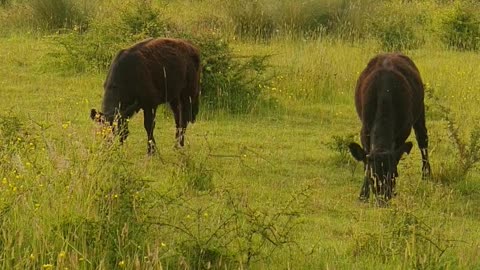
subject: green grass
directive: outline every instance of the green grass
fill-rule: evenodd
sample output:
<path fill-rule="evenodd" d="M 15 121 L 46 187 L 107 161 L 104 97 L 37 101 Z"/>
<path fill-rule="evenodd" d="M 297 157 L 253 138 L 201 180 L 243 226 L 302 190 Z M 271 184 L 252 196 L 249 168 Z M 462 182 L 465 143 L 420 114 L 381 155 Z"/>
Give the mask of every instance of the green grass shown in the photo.
<path fill-rule="evenodd" d="M 401 161 L 397 195 L 389 207 L 381 208 L 357 201 L 363 173 L 360 165 L 331 149 L 336 137 L 358 136 L 360 125 L 353 104 L 353 92 L 357 77 L 368 60 L 381 50 L 375 41 L 344 42 L 328 38 L 304 40 L 278 36 L 267 43 L 232 41 L 236 55 L 271 54 L 270 64 L 276 76 L 263 95 L 276 99 L 275 107 L 256 107 L 251 114 L 234 116 L 202 110 L 198 122 L 188 128 L 185 150 L 174 149 L 174 122 L 168 110 L 158 112 L 155 134 L 159 153 L 152 157 L 146 155 L 146 140 L 142 114 L 135 116 L 130 123 L 130 137 L 123 146 L 105 141 L 99 128 L 89 118 L 89 110 L 101 104 L 104 72 L 72 74 L 58 68 L 49 53 L 56 49 L 50 38 L 18 32 L 0 37 L 0 119 L 12 120 L 0 132 L 0 269 L 68 268 L 73 269 L 160 269 L 177 269 L 188 263 L 193 269 L 204 267 L 209 260 L 216 267 L 221 257 L 222 268 L 283 269 L 407 269 L 417 268 L 468 269 L 480 268 L 478 257 L 480 250 L 480 175 L 475 168 L 463 179 L 450 170 L 457 164 L 457 152 L 448 136 L 445 120 L 432 100 L 427 99 L 427 125 L 430 137 L 431 160 L 434 177 L 431 181 L 421 181 L 421 156 L 417 147 Z M 426 47 L 407 52 L 417 64 L 424 80 L 450 109 L 463 140 L 467 141 L 480 112 L 478 108 L 480 77 L 476 75 L 480 56 L 475 53 L 446 51 L 438 47 Z M 204 18 L 211 15 L 202 2 L 195 2 Z M 277 243 L 263 242 L 262 234 Z M 258 252 L 247 264 L 249 252 Z M 194 14 L 192 10 L 181 10 L 182 14 Z M 22 126 L 17 132 L 14 128 L 16 121 Z"/>

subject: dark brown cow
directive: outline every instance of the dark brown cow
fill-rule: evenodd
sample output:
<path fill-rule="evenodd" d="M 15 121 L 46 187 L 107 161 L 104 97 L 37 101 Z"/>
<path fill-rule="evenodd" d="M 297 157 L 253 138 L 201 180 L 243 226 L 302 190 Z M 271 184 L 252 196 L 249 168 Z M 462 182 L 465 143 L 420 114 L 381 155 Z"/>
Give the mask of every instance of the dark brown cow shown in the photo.
<path fill-rule="evenodd" d="M 104 84 L 104 94 L 102 108 L 103 112 L 98 112 L 94 109 L 91 110 L 91 118 L 111 125 L 115 123 L 119 126 L 114 132 L 120 136 L 121 143 L 128 137 L 128 119 L 141 109 L 144 113 L 144 126 L 147 133 L 148 143 L 148 153 L 152 154 L 155 150 L 155 140 L 153 136 L 156 110 L 159 104 L 168 103 L 173 111 L 177 129 L 176 136 L 178 146 L 184 146 L 184 135 L 189 122 L 194 122 L 199 109 L 200 80 L 200 58 L 198 49 L 187 41 L 176 39 L 147 39 L 119 52 L 113 61 Z"/>
<path fill-rule="evenodd" d="M 364 162 L 365 174 L 364 182 L 359 199 L 368 200 L 371 184 L 373 192 L 388 201 L 394 195 L 395 179 L 398 175 L 397 166 L 403 153 L 409 153 L 412 147 L 412 143 L 406 141 L 413 127 L 422 156 L 423 168 L 422 166 L 423 177 L 427 177 L 430 173 L 430 167 L 428 157 L 428 137 L 425 123 L 424 88 L 419 71 L 411 59 L 404 55 L 395 53 L 381 54 L 371 59 L 367 66 L 358 79 L 355 94 L 355 101 L 357 113 L 362 122 L 361 141 L 363 148 L 356 143 L 352 143 L 348 146 L 355 159 Z"/>

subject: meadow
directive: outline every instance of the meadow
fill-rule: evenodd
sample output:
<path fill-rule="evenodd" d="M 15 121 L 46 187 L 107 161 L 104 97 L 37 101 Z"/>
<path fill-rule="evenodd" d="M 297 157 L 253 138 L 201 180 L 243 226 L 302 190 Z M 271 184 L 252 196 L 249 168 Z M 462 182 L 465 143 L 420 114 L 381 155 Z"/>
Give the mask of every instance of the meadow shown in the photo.
<path fill-rule="evenodd" d="M 478 129 L 480 91 L 480 47 L 479 4 L 468 1 L 407 1 L 331 0 L 327 1 L 221 0 L 124 1 L 108 0 L 2 0 L 0 4 L 0 256 L 0 269 L 480 269 L 480 175 L 477 164 L 480 159 L 480 133 Z M 357 200 L 363 177 L 362 165 L 352 159 L 346 145 L 353 140 L 359 142 L 360 122 L 355 111 L 353 96 L 356 80 L 370 58 L 384 51 L 402 51 L 416 62 L 426 86 L 427 123 L 433 177 L 421 180 L 421 156 L 413 134 L 414 149 L 399 163 L 398 194 L 386 207 L 378 207 L 373 198 L 368 204 Z M 157 113 L 156 138 L 159 153 L 148 157 L 142 113 L 130 119 L 130 136 L 122 146 L 89 118 L 90 109 L 100 107 L 108 65 L 116 51 L 148 36 L 186 37 L 201 45 L 204 68 L 202 83 L 203 98 L 197 122 L 187 128 L 185 149 L 174 149 L 175 125 L 169 109 L 163 105 Z"/>

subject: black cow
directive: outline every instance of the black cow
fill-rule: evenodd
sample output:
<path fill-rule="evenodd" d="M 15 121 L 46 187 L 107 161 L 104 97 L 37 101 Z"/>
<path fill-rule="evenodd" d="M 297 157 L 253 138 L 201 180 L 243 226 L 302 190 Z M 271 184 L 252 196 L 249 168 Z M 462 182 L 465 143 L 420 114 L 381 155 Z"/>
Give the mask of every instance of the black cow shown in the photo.
<path fill-rule="evenodd" d="M 169 103 L 175 117 L 177 146 L 184 146 L 184 135 L 189 122 L 193 123 L 199 110 L 200 81 L 200 60 L 199 51 L 195 46 L 184 40 L 159 38 L 161 39 L 147 39 L 119 52 L 113 61 L 104 84 L 104 94 L 102 108 L 102 112 L 98 112 L 94 109 L 91 110 L 91 118 L 97 121 L 119 126 L 113 130 L 120 136 L 120 141 L 123 142 L 128 136 L 128 119 L 142 108 L 144 113 L 144 126 L 147 133 L 148 143 L 148 154 L 155 153 L 155 140 L 153 136 L 156 110 L 159 104 Z"/>
<path fill-rule="evenodd" d="M 364 200 L 368 199 L 371 185 L 373 192 L 388 201 L 395 193 L 395 180 L 398 175 L 397 166 L 403 153 L 409 153 L 412 147 L 412 143 L 406 141 L 413 127 L 422 156 L 422 174 L 424 178 L 430 175 L 430 166 L 428 158 L 428 137 L 425 123 L 424 86 L 417 68 L 411 59 L 404 55 L 397 53 L 381 54 L 371 59 L 367 66 L 358 79 L 355 94 L 355 101 L 357 113 L 362 122 L 361 141 L 363 148 L 356 143 L 350 143 L 349 148 L 354 158 L 364 163 L 365 175 L 364 183 L 360 195 L 360 199 Z"/>

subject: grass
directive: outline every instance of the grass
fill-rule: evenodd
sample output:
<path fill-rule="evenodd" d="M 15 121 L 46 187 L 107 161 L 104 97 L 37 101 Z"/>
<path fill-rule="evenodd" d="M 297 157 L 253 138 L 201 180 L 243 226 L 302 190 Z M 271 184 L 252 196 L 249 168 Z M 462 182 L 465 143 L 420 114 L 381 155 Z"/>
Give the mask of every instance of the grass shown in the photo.
<path fill-rule="evenodd" d="M 171 114 L 159 112 L 155 133 L 159 154 L 153 157 L 146 156 L 146 139 L 141 113 L 131 120 L 129 140 L 122 146 L 107 143 L 97 134 L 98 128 L 89 118 L 90 108 L 100 106 L 104 73 L 67 74 L 54 67 L 49 53 L 55 45 L 48 38 L 22 33 L 0 37 L 0 117 L 21 123 L 20 129 L 10 139 L 3 128 L 0 139 L 0 207 L 0 269 L 68 268 L 73 269 L 160 269 L 176 269 L 186 264 L 200 269 L 210 262 L 213 267 L 265 269 L 400 269 L 423 268 L 474 269 L 480 267 L 477 256 L 480 251 L 480 190 L 480 174 L 474 169 L 464 178 L 445 182 L 421 180 L 421 157 L 417 147 L 401 161 L 399 169 L 398 195 L 387 209 L 357 202 L 362 176 L 361 165 L 341 159 L 331 146 L 336 138 L 359 134 L 360 126 L 353 104 L 353 93 L 356 79 L 368 60 L 381 49 L 375 42 L 352 43 L 324 38 L 305 40 L 278 38 L 267 43 L 233 42 L 235 53 L 240 55 L 271 54 L 270 63 L 277 76 L 264 94 L 277 100 L 276 108 L 256 108 L 251 114 L 233 116 L 202 110 L 199 120 L 187 129 L 187 144 L 184 150 L 174 150 L 174 126 Z M 426 83 L 433 87 L 451 111 L 464 138 L 468 139 L 472 122 L 480 117 L 477 105 L 479 97 L 478 54 L 426 47 L 407 52 L 417 64 Z M 433 175 L 446 171 L 456 160 L 454 147 L 448 138 L 445 122 L 432 101 L 427 99 L 427 126 L 429 130 Z M 264 240 L 277 235 L 275 245 Z M 281 231 L 291 226 L 291 232 Z"/>

